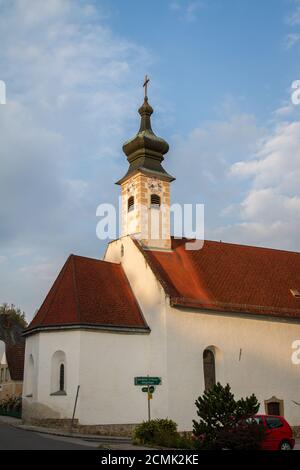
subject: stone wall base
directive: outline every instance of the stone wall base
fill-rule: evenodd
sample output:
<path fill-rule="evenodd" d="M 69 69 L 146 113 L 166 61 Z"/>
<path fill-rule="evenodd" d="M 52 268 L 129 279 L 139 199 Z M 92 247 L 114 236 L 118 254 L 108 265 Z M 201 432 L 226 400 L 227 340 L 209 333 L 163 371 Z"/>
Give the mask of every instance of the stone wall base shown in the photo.
<path fill-rule="evenodd" d="M 83 425 L 78 422 L 78 419 L 75 419 L 73 423 L 72 432 L 77 433 L 90 435 L 109 436 L 113 436 L 132 437 L 135 428 L 138 424 L 119 424 L 87 425 Z M 70 431 L 71 429 L 72 419 L 29 419 L 31 420 L 26 420 L 26 424 L 28 424 L 61 430 Z M 291 426 L 293 433 L 294 437 L 300 438 L 300 425 L 298 426 Z M 184 434 L 192 434 L 190 433 L 181 433 Z"/>
<path fill-rule="evenodd" d="M 134 429 L 137 424 L 114 424 L 92 425 L 83 425 L 78 422 L 78 419 L 75 419 L 73 423 L 72 429 L 71 430 L 72 420 L 70 419 L 31 419 L 26 421 L 27 425 L 28 424 L 61 430 L 70 431 L 77 433 L 91 435 L 107 436 L 111 436 L 132 437 Z"/>

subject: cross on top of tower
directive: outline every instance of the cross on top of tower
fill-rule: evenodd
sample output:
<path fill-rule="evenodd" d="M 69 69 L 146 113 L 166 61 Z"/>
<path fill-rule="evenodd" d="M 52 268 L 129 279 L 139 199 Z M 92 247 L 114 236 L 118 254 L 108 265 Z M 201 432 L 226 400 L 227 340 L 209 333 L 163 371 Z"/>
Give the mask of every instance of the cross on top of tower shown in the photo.
<path fill-rule="evenodd" d="M 148 76 L 146 74 L 145 77 L 144 81 L 143 86 L 145 90 L 145 100 L 148 96 L 147 95 L 148 84 L 150 80 Z"/>

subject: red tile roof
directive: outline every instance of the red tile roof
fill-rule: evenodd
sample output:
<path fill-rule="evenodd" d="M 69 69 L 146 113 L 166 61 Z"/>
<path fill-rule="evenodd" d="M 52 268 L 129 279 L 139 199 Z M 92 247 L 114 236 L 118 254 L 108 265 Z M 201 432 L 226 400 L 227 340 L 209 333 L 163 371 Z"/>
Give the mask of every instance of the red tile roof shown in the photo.
<path fill-rule="evenodd" d="M 173 252 L 153 251 L 143 249 L 140 244 L 136 242 L 165 291 L 170 297 L 171 306 L 186 307 L 219 311 L 265 315 L 280 317 L 300 318 L 300 299 L 295 297 L 291 294 L 290 289 L 300 289 L 300 253 L 211 241 L 205 241 L 202 250 L 185 250 L 186 239 L 172 239 Z"/>
<path fill-rule="evenodd" d="M 69 326 L 116 328 L 124 328 L 145 330 L 149 331 L 121 265 L 109 262 L 79 256 L 71 255 L 62 269 L 39 310 L 25 332 L 25 334 L 37 328 Z"/>
<path fill-rule="evenodd" d="M 23 381 L 24 365 L 25 345 L 24 341 L 14 344 L 6 343 L 5 348 L 5 353 L 11 379 L 17 381 Z"/>

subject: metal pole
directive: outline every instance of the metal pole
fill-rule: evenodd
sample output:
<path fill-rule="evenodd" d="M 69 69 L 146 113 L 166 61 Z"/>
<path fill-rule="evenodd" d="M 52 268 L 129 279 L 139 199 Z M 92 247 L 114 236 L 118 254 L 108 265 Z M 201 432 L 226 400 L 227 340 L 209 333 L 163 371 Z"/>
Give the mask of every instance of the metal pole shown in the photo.
<path fill-rule="evenodd" d="M 74 407 L 73 412 L 71 423 L 71 427 L 70 430 L 72 431 L 74 420 L 77 404 L 78 398 L 79 393 L 80 385 L 78 385 L 76 395 Z"/>
<path fill-rule="evenodd" d="M 152 420 L 151 419 L 150 404 L 150 398 L 149 381 L 148 379 L 148 385 L 147 383 L 148 391 L 147 395 L 148 399 L 148 421 Z M 149 379 L 149 375 L 146 377 Z"/>

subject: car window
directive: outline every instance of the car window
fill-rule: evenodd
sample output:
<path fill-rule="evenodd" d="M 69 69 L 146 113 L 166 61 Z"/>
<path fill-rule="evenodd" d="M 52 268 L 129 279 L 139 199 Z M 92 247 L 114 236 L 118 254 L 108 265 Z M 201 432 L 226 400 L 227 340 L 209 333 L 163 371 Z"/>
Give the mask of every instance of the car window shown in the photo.
<path fill-rule="evenodd" d="M 255 424 L 253 423 L 259 424 L 263 424 L 263 421 L 261 416 L 257 416 L 249 418 L 245 421 L 249 424 Z"/>
<path fill-rule="evenodd" d="M 283 424 L 280 418 L 274 417 L 266 417 L 266 422 L 267 426 L 271 429 L 279 428 L 283 426 Z"/>

